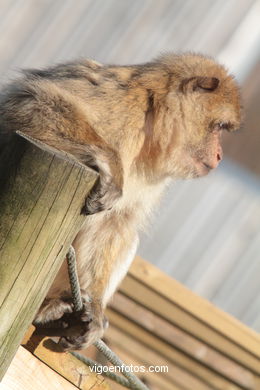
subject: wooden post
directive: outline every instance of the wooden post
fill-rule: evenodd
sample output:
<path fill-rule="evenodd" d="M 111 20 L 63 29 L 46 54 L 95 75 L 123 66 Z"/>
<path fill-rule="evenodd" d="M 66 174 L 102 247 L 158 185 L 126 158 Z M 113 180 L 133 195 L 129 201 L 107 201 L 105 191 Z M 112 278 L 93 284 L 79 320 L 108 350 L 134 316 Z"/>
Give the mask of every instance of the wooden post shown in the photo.
<path fill-rule="evenodd" d="M 52 282 L 65 256 L 69 246 L 87 217 L 80 214 L 86 197 L 97 178 L 97 174 L 78 162 L 71 156 L 41 143 L 20 135 L 14 135 L 12 145 L 9 149 L 9 156 L 4 156 L 0 162 L 0 381 L 8 367 L 28 327 L 32 321 Z M 16 170 L 14 160 L 18 156 L 20 161 Z"/>

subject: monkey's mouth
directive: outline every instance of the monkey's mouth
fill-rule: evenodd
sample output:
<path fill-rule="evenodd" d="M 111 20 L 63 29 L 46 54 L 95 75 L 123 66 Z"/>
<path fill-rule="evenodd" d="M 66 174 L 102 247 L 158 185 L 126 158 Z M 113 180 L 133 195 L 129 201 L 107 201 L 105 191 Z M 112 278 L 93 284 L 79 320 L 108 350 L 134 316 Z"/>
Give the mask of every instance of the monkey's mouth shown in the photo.
<path fill-rule="evenodd" d="M 195 164 L 196 176 L 199 177 L 207 175 L 208 173 L 214 169 L 214 167 L 212 166 L 207 162 L 202 161 L 197 159 L 195 162 Z"/>
<path fill-rule="evenodd" d="M 202 163 L 207 170 L 209 171 L 213 169 L 214 169 L 214 167 L 205 162 L 202 162 Z"/>

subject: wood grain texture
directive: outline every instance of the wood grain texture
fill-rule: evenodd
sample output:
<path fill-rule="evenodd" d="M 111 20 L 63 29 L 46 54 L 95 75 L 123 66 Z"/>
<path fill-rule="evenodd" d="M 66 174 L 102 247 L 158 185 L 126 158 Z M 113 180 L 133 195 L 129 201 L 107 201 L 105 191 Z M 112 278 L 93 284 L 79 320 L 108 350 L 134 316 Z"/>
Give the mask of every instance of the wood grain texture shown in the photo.
<path fill-rule="evenodd" d="M 255 338 L 254 351 L 260 349 L 260 342 L 258 335 L 201 298 L 142 259 L 136 258 L 130 271 L 111 303 L 107 313 L 111 325 L 105 334 L 105 338 L 110 348 L 120 356 L 126 364 L 145 367 L 146 371 L 142 373 L 136 373 L 152 390 L 212 390 L 260 390 L 260 384 L 259 367 L 260 361 L 251 350 L 251 343 L 246 346 L 245 339 Z M 69 354 L 54 354 L 46 349 L 48 340 L 32 343 L 34 337 L 30 338 L 30 331 L 24 341 L 38 357 L 77 386 L 79 382 L 79 372 L 84 373 L 80 388 L 90 385 L 86 367 L 82 371 L 78 366 L 81 362 L 71 361 Z M 107 364 L 99 354 L 88 350 L 81 352 L 102 363 Z M 167 366 L 169 371 L 149 372 L 149 366 Z M 239 344 L 233 338 L 233 331 L 245 337 Z M 111 382 L 111 387 L 119 390 L 119 386 Z M 196 303 L 196 307 L 192 307 L 191 303 Z M 174 292 L 177 291 L 177 300 Z"/>
<path fill-rule="evenodd" d="M 125 281 L 121 289 L 125 294 L 133 299 L 138 295 L 138 301 L 151 309 L 156 308 L 156 312 L 169 321 L 179 326 L 183 329 L 208 343 L 220 351 L 228 355 L 255 372 L 259 375 L 260 369 L 260 335 L 237 320 L 230 315 L 219 309 L 208 301 L 192 292 L 180 283 L 168 276 L 157 268 L 139 257 L 138 256 L 130 268 L 129 277 Z"/>
<path fill-rule="evenodd" d="M 35 357 L 23 347 L 19 347 L 19 348 L 0 385 L 0 390 L 49 390 L 47 389 L 56 390 L 75 390 L 78 388 L 65 379 Z"/>
<path fill-rule="evenodd" d="M 171 390 L 181 390 L 186 387 L 198 390 L 212 390 L 209 386 L 198 379 L 177 365 L 166 359 L 160 354 L 156 352 L 150 347 L 139 342 L 131 335 L 130 335 L 116 327 L 110 326 L 107 332 L 107 337 L 109 341 L 109 344 L 113 351 L 117 353 L 122 358 L 126 364 L 130 365 L 132 364 L 136 366 L 145 366 L 146 372 L 138 376 L 146 379 L 153 384 L 154 382 L 159 383 L 162 381 L 166 387 L 166 382 Z M 161 372 L 149 372 L 149 367 L 152 366 L 163 367 Z M 163 368 L 168 366 L 168 372 Z"/>
<path fill-rule="evenodd" d="M 92 187 L 97 177 L 95 173 L 77 162 L 66 154 L 40 144 L 35 145 L 27 140 L 23 140 L 22 152 L 17 170 L 9 164 L 5 166 L 4 161 L 0 161 L 0 179 L 5 176 L 4 186 L 0 190 L 0 294 L 0 378 L 2 377 L 16 351 L 23 336 L 34 317 L 52 282 L 65 256 L 70 244 L 81 227 L 86 217 L 81 214 L 81 210 L 88 192 Z M 21 142 L 20 136 L 16 136 L 13 142 Z M 7 176 L 5 170 L 10 169 Z"/>
<path fill-rule="evenodd" d="M 190 390 L 198 389 L 237 390 L 241 389 L 254 390 L 260 389 L 260 338 L 258 334 L 216 307 L 209 302 L 195 294 L 184 286 L 138 256 L 134 261 L 127 276 L 120 287 L 107 311 L 110 327 L 105 336 L 107 342 L 112 349 L 116 351 L 129 362 L 135 362 L 145 366 L 154 365 L 166 365 L 170 368 L 168 373 L 159 373 L 155 376 L 146 376 L 149 382 L 156 390 L 162 377 L 161 388 L 167 388 L 167 382 L 178 388 Z"/>
<path fill-rule="evenodd" d="M 39 359 L 72 383 L 78 388 L 82 390 L 109 390 L 110 388 L 102 376 L 91 371 L 89 367 L 80 361 L 75 357 L 69 353 L 65 353 L 60 350 L 58 345 L 48 338 L 43 338 L 37 345 L 37 338 L 35 346 L 33 343 L 34 335 L 26 346 L 27 347 L 33 347 L 33 355 Z"/>
<path fill-rule="evenodd" d="M 153 350 L 158 354 L 163 356 L 169 363 L 178 366 L 183 370 L 190 373 L 194 377 L 209 387 L 207 388 L 221 390 L 225 389 L 232 390 L 237 390 L 240 388 L 235 385 L 231 385 L 230 382 L 217 373 L 212 371 L 202 364 L 198 364 L 198 362 L 187 355 L 176 349 L 166 342 L 156 337 L 153 333 L 149 332 L 142 327 L 131 321 L 122 315 L 114 311 L 108 310 L 107 313 L 111 325 L 118 328 L 122 331 L 124 331 L 138 342 Z M 187 386 L 187 388 L 193 390 L 193 389 Z"/>
<path fill-rule="evenodd" d="M 34 334 L 35 328 L 32 324 L 26 333 L 22 341 L 22 345 L 35 356 L 63 377 L 76 386 L 79 390 L 109 390 L 110 388 L 103 376 L 91 371 L 89 367 L 71 354 L 66 352 L 62 352 L 58 344 L 57 344 L 50 338 Z"/>
<path fill-rule="evenodd" d="M 204 343 L 188 334 L 182 330 L 145 308 L 140 306 L 126 297 L 118 293 L 113 302 L 113 308 L 126 316 L 131 320 L 135 322 L 154 334 L 154 335 L 167 342 L 173 347 L 182 351 L 190 356 L 199 363 L 201 363 L 222 375 L 224 377 L 238 385 L 246 388 L 250 388 L 254 382 L 254 378 L 253 374 L 243 367 Z"/>

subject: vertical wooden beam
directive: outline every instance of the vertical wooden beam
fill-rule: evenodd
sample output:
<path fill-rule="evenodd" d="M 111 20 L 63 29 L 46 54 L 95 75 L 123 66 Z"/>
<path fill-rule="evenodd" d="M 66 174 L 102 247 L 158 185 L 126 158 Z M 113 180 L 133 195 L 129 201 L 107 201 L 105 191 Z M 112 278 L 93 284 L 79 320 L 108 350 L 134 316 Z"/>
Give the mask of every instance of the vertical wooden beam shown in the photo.
<path fill-rule="evenodd" d="M 2 378 L 12 359 L 28 327 L 32 321 L 52 282 L 65 256 L 70 244 L 81 227 L 86 217 L 80 213 L 86 197 L 97 178 L 97 174 L 76 161 L 73 157 L 37 142 L 26 140 L 15 134 L 10 147 L 0 157 L 0 379 Z"/>

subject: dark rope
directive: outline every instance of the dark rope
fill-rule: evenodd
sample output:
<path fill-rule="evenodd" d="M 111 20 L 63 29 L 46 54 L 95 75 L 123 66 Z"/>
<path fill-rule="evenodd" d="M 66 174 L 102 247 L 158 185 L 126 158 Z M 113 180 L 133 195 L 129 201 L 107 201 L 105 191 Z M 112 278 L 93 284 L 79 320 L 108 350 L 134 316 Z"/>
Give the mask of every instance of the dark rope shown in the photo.
<path fill-rule="evenodd" d="M 118 366 L 125 378 L 114 373 L 108 372 L 104 372 L 102 369 L 102 374 L 112 379 L 123 386 L 133 390 L 149 390 L 149 388 L 140 381 L 135 375 L 131 373 L 126 371 L 126 366 L 123 362 L 102 340 L 97 340 L 94 344 L 99 351 L 104 354 L 108 361 L 110 361 L 114 366 Z M 69 277 L 71 288 L 74 307 L 74 311 L 80 311 L 83 306 L 79 282 L 76 265 L 76 256 L 74 248 L 70 246 L 67 256 L 68 269 Z M 71 352 L 73 355 L 86 364 L 91 366 L 102 367 L 99 363 L 87 358 L 80 354 L 75 352 Z"/>

